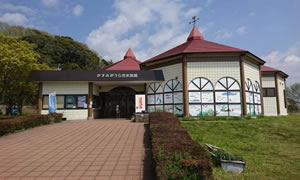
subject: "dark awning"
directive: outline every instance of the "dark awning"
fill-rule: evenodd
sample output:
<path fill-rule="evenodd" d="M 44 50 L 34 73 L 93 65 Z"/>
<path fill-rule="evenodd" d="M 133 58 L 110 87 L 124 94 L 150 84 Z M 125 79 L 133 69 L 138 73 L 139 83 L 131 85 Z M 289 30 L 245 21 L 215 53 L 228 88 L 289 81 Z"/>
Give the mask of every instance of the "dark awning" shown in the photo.
<path fill-rule="evenodd" d="M 32 71 L 29 76 L 29 81 L 32 82 L 55 81 L 164 81 L 164 76 L 162 71 L 160 70 L 143 70 L 139 71 Z"/>

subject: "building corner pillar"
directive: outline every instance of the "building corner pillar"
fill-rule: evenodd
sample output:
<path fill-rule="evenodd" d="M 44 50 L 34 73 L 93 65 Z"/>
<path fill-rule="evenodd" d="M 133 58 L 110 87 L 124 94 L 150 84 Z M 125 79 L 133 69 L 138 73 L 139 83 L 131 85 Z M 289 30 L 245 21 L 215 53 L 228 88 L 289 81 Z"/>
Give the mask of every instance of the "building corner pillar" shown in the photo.
<path fill-rule="evenodd" d="M 38 84 L 38 108 L 37 108 L 38 110 L 38 114 L 42 114 L 42 104 L 43 92 L 42 94 L 43 88 L 43 83 L 41 82 L 39 83 Z"/>
<path fill-rule="evenodd" d="M 240 60 L 239 58 L 240 64 L 240 74 L 241 84 L 241 88 L 242 94 L 241 92 L 242 102 L 242 116 L 246 116 L 247 114 L 246 96 L 245 85 L 245 78 L 244 63 L 243 56 L 240 56 Z"/>
<path fill-rule="evenodd" d="M 93 118 L 93 113 L 92 104 L 93 88 L 93 84 L 94 83 L 90 82 L 88 84 L 88 120 L 92 120 Z"/>
<path fill-rule="evenodd" d="M 189 110 L 188 105 L 189 107 L 188 100 L 188 86 L 187 69 L 187 60 L 185 55 L 184 55 L 182 63 L 182 69 L 183 85 L 183 93 L 184 109 L 184 116 L 189 116 Z"/>
<path fill-rule="evenodd" d="M 276 77 L 274 77 L 275 79 L 275 86 L 276 98 L 277 112 L 278 117 L 280 114 L 280 106 L 279 95 L 278 80 L 278 76 L 277 71 L 274 76 Z"/>
<path fill-rule="evenodd" d="M 260 82 L 260 89 L 261 103 L 261 115 L 264 115 L 264 107 L 263 92 L 262 77 L 261 66 L 259 66 L 259 70 Z"/>

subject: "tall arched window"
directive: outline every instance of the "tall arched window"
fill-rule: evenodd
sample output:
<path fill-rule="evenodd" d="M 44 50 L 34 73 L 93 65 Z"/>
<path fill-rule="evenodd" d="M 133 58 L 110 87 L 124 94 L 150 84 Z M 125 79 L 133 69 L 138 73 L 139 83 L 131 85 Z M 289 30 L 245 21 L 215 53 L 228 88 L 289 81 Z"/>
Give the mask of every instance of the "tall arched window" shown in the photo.
<path fill-rule="evenodd" d="M 260 115 L 261 113 L 261 101 L 260 90 L 260 86 L 258 82 L 256 80 L 254 84 L 251 83 L 253 82 L 249 79 L 247 79 L 245 83 L 246 89 L 246 97 L 247 111 L 247 115 L 252 116 Z"/>
<path fill-rule="evenodd" d="M 218 80 L 215 86 L 215 93 L 216 111 L 216 115 L 219 116 L 241 116 L 241 101 L 240 86 L 238 82 L 234 79 L 229 77 L 225 77 Z"/>
<path fill-rule="evenodd" d="M 174 79 L 172 80 L 170 80 L 165 84 L 164 89 L 164 111 L 169 112 L 171 112 L 179 116 L 182 116 L 183 114 L 183 100 L 182 89 L 182 85 L 178 80 Z"/>
<path fill-rule="evenodd" d="M 256 81 L 255 80 L 254 87 L 254 108 L 256 115 L 261 115 L 261 99 L 260 86 L 258 82 Z"/>
<path fill-rule="evenodd" d="M 147 108 L 148 112 L 161 111 L 163 111 L 163 93 L 162 86 L 158 83 L 151 83 L 148 88 L 147 93 Z"/>
<path fill-rule="evenodd" d="M 214 103 L 214 95 L 213 86 L 210 80 L 209 80 L 205 78 L 200 77 L 193 79 L 189 84 L 188 90 L 189 94 L 189 112 L 191 116 L 214 116 L 215 112 Z"/>

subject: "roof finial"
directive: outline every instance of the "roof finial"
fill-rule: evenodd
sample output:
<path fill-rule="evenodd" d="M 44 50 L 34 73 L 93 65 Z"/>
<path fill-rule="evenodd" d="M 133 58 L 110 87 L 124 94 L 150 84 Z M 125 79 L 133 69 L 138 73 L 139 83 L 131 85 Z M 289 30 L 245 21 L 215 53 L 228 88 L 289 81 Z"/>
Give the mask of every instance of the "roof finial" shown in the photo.
<path fill-rule="evenodd" d="M 197 16 L 193 16 L 192 19 L 191 23 L 190 21 L 189 24 L 193 24 L 193 27 L 195 27 L 196 22 L 200 19 L 195 17 Z"/>

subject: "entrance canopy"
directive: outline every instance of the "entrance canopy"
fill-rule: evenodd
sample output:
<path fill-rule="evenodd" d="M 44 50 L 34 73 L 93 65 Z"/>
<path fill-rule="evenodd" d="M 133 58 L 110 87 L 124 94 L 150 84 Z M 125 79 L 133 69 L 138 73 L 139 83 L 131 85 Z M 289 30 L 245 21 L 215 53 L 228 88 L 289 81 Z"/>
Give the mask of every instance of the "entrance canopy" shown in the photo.
<path fill-rule="evenodd" d="M 147 82 L 164 81 L 164 76 L 162 70 L 151 70 L 129 71 L 108 71 L 102 70 L 104 71 L 33 71 L 30 73 L 29 80 L 31 82 L 57 81 L 89 81 L 87 82 L 96 81 L 103 81 L 107 82 L 111 81 L 116 82 L 114 81 L 135 82 Z"/>

